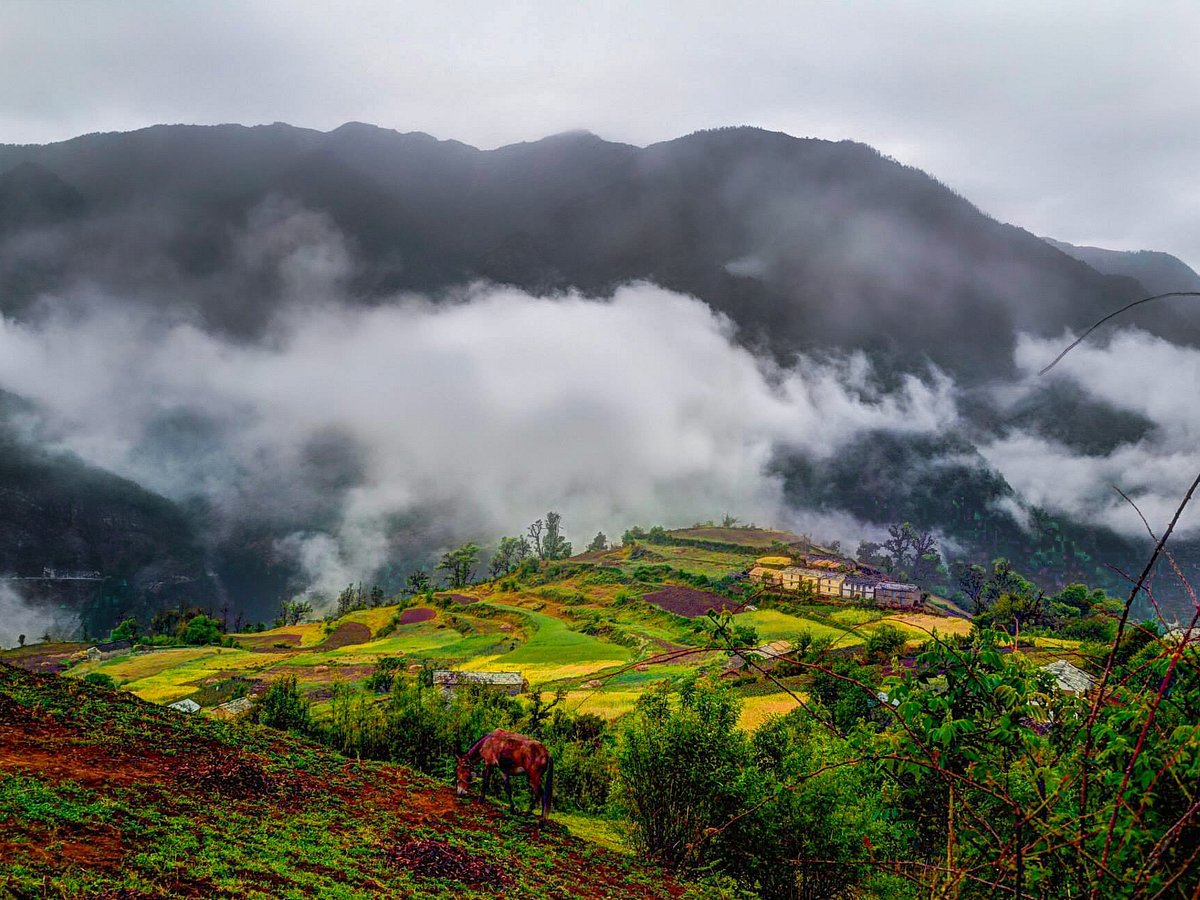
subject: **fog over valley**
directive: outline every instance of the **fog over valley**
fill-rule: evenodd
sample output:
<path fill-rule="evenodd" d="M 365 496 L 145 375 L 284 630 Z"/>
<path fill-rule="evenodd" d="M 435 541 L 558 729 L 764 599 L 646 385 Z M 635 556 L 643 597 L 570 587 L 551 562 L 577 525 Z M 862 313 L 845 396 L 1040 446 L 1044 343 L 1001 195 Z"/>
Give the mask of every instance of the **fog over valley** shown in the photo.
<path fill-rule="evenodd" d="M 985 562 L 1003 554 L 1031 568 L 1047 546 L 1069 547 L 1053 579 L 1121 579 L 1102 564 L 1131 567 L 1150 543 L 1139 517 L 1112 488 L 1121 487 L 1160 528 L 1196 470 L 1198 331 L 1183 300 L 1147 307 L 1087 341 L 1045 377 L 1036 373 L 1092 321 L 1146 292 L 1146 259 L 1114 253 L 1104 273 L 1033 235 L 989 218 L 932 178 L 858 144 L 803 140 L 753 129 L 725 129 L 639 149 L 581 133 L 490 151 L 355 124 L 326 134 L 279 125 L 256 129 L 172 127 L 0 150 L 0 425 L 11 459 L 0 483 L 1 572 L 29 577 L 50 566 L 97 570 L 126 584 L 120 604 L 149 608 L 184 599 L 267 618 L 281 597 L 304 594 L 321 606 L 352 580 L 398 588 L 406 573 L 468 539 L 488 547 L 554 508 L 579 548 L 599 530 L 614 538 L 632 524 L 683 526 L 729 514 L 854 548 L 906 520 L 934 533 L 945 557 Z M 66 542 L 30 532 L 24 509 L 63 509 L 46 485 L 82 483 L 64 516 L 73 537 Z M 69 611 L 79 604 L 10 579 L 5 603 Z M 1181 521 L 1179 559 L 1194 567 L 1195 518 Z M 1161 277 L 1178 279 L 1181 263 L 1168 256 Z"/>

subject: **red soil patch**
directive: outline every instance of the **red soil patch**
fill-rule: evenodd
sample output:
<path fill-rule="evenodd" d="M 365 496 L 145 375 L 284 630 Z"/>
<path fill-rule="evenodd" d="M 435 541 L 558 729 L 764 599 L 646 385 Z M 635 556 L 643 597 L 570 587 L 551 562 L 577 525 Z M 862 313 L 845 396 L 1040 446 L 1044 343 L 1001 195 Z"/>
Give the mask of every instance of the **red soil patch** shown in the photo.
<path fill-rule="evenodd" d="M 740 611 L 741 605 L 722 596 L 693 588 L 682 586 L 669 586 L 643 596 L 644 600 L 678 615 L 691 618 L 703 616 L 710 610 L 720 610 L 727 608 L 734 612 Z"/>
<path fill-rule="evenodd" d="M 447 595 L 449 599 L 460 604 L 465 605 L 473 604 L 479 602 L 479 598 L 473 596 L 462 594 L 452 594 Z"/>
<path fill-rule="evenodd" d="M 456 847 L 445 842 L 429 839 L 406 840 L 387 850 L 386 855 L 391 865 L 411 870 L 417 877 L 447 879 L 474 886 L 486 884 L 500 886 L 510 883 L 511 879 L 499 865 L 485 860 L 462 847 Z"/>
<path fill-rule="evenodd" d="M 422 607 L 407 609 L 402 612 L 399 620 L 400 624 L 413 624 L 428 621 L 436 617 L 436 613 L 434 609 Z"/>
<path fill-rule="evenodd" d="M 321 649 L 328 650 L 356 644 L 364 643 L 370 640 L 372 635 L 368 626 L 360 623 L 343 623 L 336 628 L 325 640 L 320 646 Z"/>

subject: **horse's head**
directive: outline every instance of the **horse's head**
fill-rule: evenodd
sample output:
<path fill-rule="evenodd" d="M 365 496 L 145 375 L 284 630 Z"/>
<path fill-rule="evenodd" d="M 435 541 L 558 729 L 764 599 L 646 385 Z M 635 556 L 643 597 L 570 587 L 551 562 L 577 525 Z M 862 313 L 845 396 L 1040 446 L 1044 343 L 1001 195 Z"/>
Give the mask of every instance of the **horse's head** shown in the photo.
<path fill-rule="evenodd" d="M 463 797 L 467 796 L 472 774 L 471 766 L 467 754 L 456 754 L 456 792 L 458 796 Z"/>

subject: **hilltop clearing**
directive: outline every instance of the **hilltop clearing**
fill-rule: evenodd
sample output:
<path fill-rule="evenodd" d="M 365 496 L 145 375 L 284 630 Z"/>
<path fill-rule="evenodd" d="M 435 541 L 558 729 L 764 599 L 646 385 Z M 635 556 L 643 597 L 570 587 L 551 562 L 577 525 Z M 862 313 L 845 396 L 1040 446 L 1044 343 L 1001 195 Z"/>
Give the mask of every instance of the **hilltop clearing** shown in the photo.
<path fill-rule="evenodd" d="M 158 708 L 134 697 L 51 675 L 37 675 L 0 664 L 0 896 L 52 895 L 139 898 L 178 896 L 277 898 L 287 896 L 462 898 L 505 896 L 540 898 L 680 897 L 684 889 L 659 871 L 573 838 L 555 823 L 540 828 L 532 818 L 509 815 L 486 803 L 457 800 L 450 788 L 399 766 L 351 761 L 297 738 L 257 726 L 233 726 Z"/>

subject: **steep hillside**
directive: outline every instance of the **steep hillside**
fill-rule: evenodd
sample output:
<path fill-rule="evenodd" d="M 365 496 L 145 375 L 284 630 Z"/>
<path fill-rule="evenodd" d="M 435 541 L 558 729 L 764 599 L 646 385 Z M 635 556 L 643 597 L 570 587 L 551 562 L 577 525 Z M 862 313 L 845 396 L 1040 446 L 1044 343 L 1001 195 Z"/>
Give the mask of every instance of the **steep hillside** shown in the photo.
<path fill-rule="evenodd" d="M 683 888 L 665 874 L 569 836 L 562 827 L 508 814 L 489 804 L 457 800 L 451 788 L 397 766 L 355 762 L 281 733 L 250 726 L 230 726 L 152 706 L 129 695 L 50 675 L 34 675 L 0 663 L 0 895 L 20 897 L 45 895 L 107 898 L 336 896 L 347 897 L 463 898 L 505 896 L 536 898 L 663 898 L 683 896 Z"/>
<path fill-rule="evenodd" d="M 277 287 L 246 272 L 236 239 L 264 203 L 283 202 L 328 215 L 358 255 L 352 292 L 364 301 L 397 290 L 434 291 L 481 277 L 539 290 L 573 287 L 602 292 L 623 281 L 646 279 L 696 295 L 732 317 L 747 340 L 769 346 L 784 358 L 801 349 L 863 346 L 905 368 L 927 358 L 973 379 L 1008 369 L 1015 330 L 1055 333 L 1079 325 L 1139 290 L 1131 281 L 1106 277 L 1017 228 L 995 222 L 926 174 L 903 166 L 860 144 L 803 139 L 743 127 L 704 132 L 645 148 L 610 143 L 586 132 L 570 133 L 484 152 L 456 142 L 351 123 L 327 134 L 288 126 L 162 126 L 125 134 L 90 135 L 50 146 L 0 146 L 0 171 L 13 183 L 64 182 L 62 188 L 33 190 L 26 216 L 41 240 L 8 239 L 4 308 L 25 308 L 31 271 L 63 287 L 84 278 L 122 296 L 198 309 L 209 324 L 240 333 L 257 332 L 281 300 Z M 1146 311 L 1146 325 L 1198 339 L 1200 331 L 1171 312 Z M 79 192 L 79 208 L 65 204 L 64 191 Z"/>
<path fill-rule="evenodd" d="M 1089 265 L 1097 271 L 1105 274 L 1129 277 L 1138 280 L 1151 295 L 1176 291 L 1200 291 L 1200 276 L 1183 261 L 1169 254 L 1158 251 L 1143 250 L 1135 251 L 1117 251 L 1087 246 L 1078 246 L 1051 239 L 1044 239 L 1055 248 Z"/>
<path fill-rule="evenodd" d="M 1 583 L 26 601 L 45 607 L 61 607 L 81 617 L 87 633 L 106 633 L 118 616 L 178 604 L 209 605 L 219 597 L 218 585 L 205 572 L 204 553 L 192 523 L 177 505 L 127 480 L 91 466 L 70 455 L 47 452 L 22 440 L 5 420 L 5 413 L 19 406 L 13 398 L 0 392 L 0 569 Z"/>

